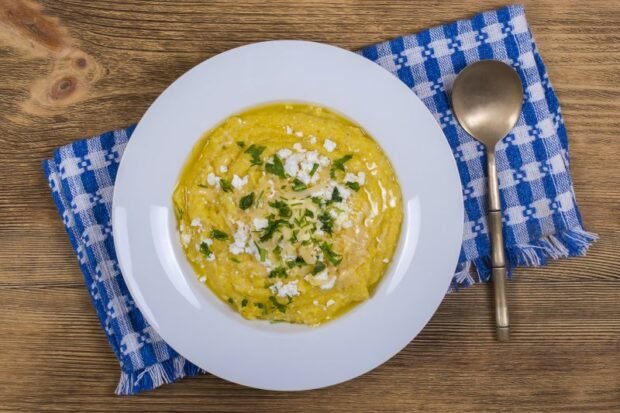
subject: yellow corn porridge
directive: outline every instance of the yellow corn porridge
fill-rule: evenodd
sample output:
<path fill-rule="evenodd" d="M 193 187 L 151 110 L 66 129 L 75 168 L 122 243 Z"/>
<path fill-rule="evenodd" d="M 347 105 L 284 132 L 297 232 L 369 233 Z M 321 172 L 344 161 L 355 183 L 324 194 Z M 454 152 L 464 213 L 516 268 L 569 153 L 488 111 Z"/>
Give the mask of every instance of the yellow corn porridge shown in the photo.
<path fill-rule="evenodd" d="M 281 103 L 262 106 L 230 117 L 202 137 L 185 165 L 173 194 L 173 198 L 181 244 L 200 281 L 245 318 L 297 323 L 315 326 L 334 318 L 354 305 L 367 299 L 387 269 L 398 242 L 403 214 L 401 191 L 391 164 L 377 143 L 360 127 L 336 113 L 315 105 Z"/>

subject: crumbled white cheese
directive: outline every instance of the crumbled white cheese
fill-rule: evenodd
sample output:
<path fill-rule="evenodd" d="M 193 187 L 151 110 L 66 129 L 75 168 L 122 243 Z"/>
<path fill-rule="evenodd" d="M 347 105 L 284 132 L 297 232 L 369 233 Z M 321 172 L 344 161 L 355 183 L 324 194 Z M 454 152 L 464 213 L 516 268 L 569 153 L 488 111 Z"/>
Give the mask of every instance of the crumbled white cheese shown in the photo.
<path fill-rule="evenodd" d="M 295 143 L 293 146 L 294 149 L 298 152 L 304 152 L 305 150 L 300 143 Z"/>
<path fill-rule="evenodd" d="M 347 172 L 344 179 L 345 183 L 347 182 L 358 183 L 362 186 L 365 182 L 365 174 L 364 172 L 360 172 L 357 174 Z"/>
<path fill-rule="evenodd" d="M 232 254 L 237 255 L 245 252 L 245 250 L 249 235 L 247 226 L 241 222 L 237 222 L 237 229 L 233 236 L 235 242 L 230 244 L 229 250 Z"/>
<path fill-rule="evenodd" d="M 294 297 L 299 295 L 298 284 L 298 280 L 292 281 L 284 285 L 279 279 L 275 284 L 270 287 L 273 293 L 278 295 L 280 297 Z"/>
<path fill-rule="evenodd" d="M 319 164 L 324 167 L 328 166 L 330 163 L 330 162 L 329 158 L 324 156 L 320 156 L 319 159 Z"/>
<path fill-rule="evenodd" d="M 254 218 L 253 221 L 253 223 L 255 230 L 259 231 L 267 227 L 268 225 L 268 220 L 264 218 Z"/>
<path fill-rule="evenodd" d="M 317 140 L 316 136 L 312 135 L 308 136 L 310 137 L 310 143 L 312 144 L 316 144 Z"/>
<path fill-rule="evenodd" d="M 289 149 L 286 148 L 279 150 L 277 153 L 280 158 L 284 160 L 285 159 L 289 157 L 292 153 L 293 152 Z"/>
<path fill-rule="evenodd" d="M 294 177 L 296 176 L 299 170 L 299 162 L 300 158 L 299 154 L 294 154 L 287 158 L 285 162 L 284 167 L 285 171 L 289 176 Z"/>
<path fill-rule="evenodd" d="M 246 175 L 245 177 L 241 178 L 235 174 L 233 177 L 231 184 L 235 189 L 239 189 L 243 188 L 244 185 L 248 183 L 248 176 Z"/>
<path fill-rule="evenodd" d="M 323 145 L 326 150 L 331 153 L 336 147 L 337 146 L 336 143 L 327 138 L 326 138 Z"/>
<path fill-rule="evenodd" d="M 328 290 L 332 288 L 335 284 L 336 280 L 336 276 L 329 276 L 327 269 L 315 275 L 308 274 L 304 278 L 308 283 L 314 286 L 317 286 L 324 290 Z M 320 258 L 321 262 L 324 259 Z"/>
<path fill-rule="evenodd" d="M 296 136 L 301 138 L 302 137 L 304 136 L 302 131 L 296 131 L 295 134 Z"/>
<path fill-rule="evenodd" d="M 335 301 L 332 299 L 331 299 L 326 302 L 326 306 L 327 308 L 335 304 Z"/>
<path fill-rule="evenodd" d="M 336 278 L 335 276 L 331 276 L 326 282 L 321 285 L 321 289 L 324 290 L 329 290 L 333 288 L 335 284 L 336 280 Z"/>
<path fill-rule="evenodd" d="M 221 173 L 226 173 L 228 170 L 227 166 L 225 165 L 221 165 L 219 169 Z"/>
<path fill-rule="evenodd" d="M 285 126 L 286 132 L 286 133 L 290 135 L 291 133 L 292 135 L 293 129 L 288 125 Z"/>
<path fill-rule="evenodd" d="M 191 234 L 187 233 L 181 233 L 181 239 L 184 246 L 187 246 L 191 240 Z"/>
<path fill-rule="evenodd" d="M 190 224 L 191 227 L 202 227 L 202 222 L 199 218 L 195 217 L 197 218 L 193 218 Z"/>
<path fill-rule="evenodd" d="M 207 279 L 207 277 L 205 276 L 201 276 L 199 279 L 199 280 L 201 283 L 205 283 Z"/>
<path fill-rule="evenodd" d="M 220 177 L 212 173 L 209 173 L 207 177 L 207 183 L 212 186 L 218 185 L 220 181 Z"/>

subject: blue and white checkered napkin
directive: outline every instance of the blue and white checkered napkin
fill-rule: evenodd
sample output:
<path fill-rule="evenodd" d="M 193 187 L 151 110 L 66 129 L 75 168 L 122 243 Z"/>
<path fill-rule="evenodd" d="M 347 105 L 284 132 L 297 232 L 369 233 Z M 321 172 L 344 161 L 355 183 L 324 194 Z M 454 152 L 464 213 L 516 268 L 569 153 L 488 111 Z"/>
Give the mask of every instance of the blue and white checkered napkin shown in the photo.
<path fill-rule="evenodd" d="M 464 240 L 460 260 L 452 285 L 455 289 L 488 280 L 490 247 L 485 217 L 486 201 L 485 161 L 483 148 L 458 126 L 449 105 L 449 92 L 456 74 L 470 63 L 485 59 L 500 59 L 515 68 L 521 77 L 526 95 L 522 115 L 513 131 L 498 145 L 497 160 L 504 224 L 504 234 L 510 267 L 543 265 L 549 259 L 583 254 L 596 237 L 584 230 L 576 204 L 570 175 L 566 132 L 557 99 L 528 27 L 522 6 L 509 6 L 463 20 L 365 48 L 359 53 L 391 72 L 409 86 L 423 101 L 439 122 L 452 148 L 461 177 L 465 210 Z M 110 218 L 113 187 L 119 162 L 134 127 L 130 127 L 72 143 L 57 150 L 53 159 L 44 162 L 44 168 L 56 203 L 77 256 L 94 305 L 110 343 L 121 364 L 122 373 L 116 394 L 133 394 L 201 372 L 197 367 L 186 361 L 164 342 L 146 321 L 136 307 L 121 276 L 114 248 Z"/>

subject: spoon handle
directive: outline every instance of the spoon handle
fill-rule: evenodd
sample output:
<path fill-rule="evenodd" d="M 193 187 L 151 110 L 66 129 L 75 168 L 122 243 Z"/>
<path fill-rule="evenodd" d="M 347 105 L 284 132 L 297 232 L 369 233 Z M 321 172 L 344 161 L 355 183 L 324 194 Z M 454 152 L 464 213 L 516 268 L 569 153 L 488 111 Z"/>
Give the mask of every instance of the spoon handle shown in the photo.
<path fill-rule="evenodd" d="M 488 182 L 489 195 L 488 193 L 488 214 L 487 219 L 491 243 L 491 260 L 493 284 L 494 288 L 497 336 L 498 340 L 503 341 L 507 341 L 509 337 L 509 325 L 508 310 L 506 296 L 506 264 L 502 225 L 502 218 L 494 147 L 486 150 L 487 158 Z"/>

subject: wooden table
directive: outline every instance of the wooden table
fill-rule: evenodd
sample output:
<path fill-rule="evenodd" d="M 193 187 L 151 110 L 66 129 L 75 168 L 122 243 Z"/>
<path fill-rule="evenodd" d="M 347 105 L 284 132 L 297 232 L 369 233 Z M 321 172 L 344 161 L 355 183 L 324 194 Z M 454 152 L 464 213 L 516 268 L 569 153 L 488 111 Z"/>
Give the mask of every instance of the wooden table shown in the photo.
<path fill-rule="evenodd" d="M 351 1 L 332 0 L 229 2 L 108 0 L 95 2 L 72 0 L 23 1 L 1 0 L 0 5 L 0 385 L 0 410 L 117 411 L 408 411 L 620 411 L 620 187 L 619 183 L 620 127 L 620 1 L 525 1 L 528 18 L 560 99 L 569 132 L 576 192 L 587 228 L 602 237 L 585 258 L 564 259 L 545 268 L 519 270 L 509 287 L 513 334 L 510 343 L 496 343 L 490 289 L 481 285 L 448 297 L 420 336 L 392 360 L 361 378 L 327 389 L 298 393 L 276 393 L 243 388 L 206 374 L 135 397 L 113 396 L 120 371 L 96 319 L 75 258 L 49 194 L 39 163 L 57 147 L 74 139 L 136 122 L 156 96 L 175 78 L 202 60 L 236 46 L 261 40 L 298 38 L 323 42 L 353 49 L 502 5 L 501 1 Z"/>

